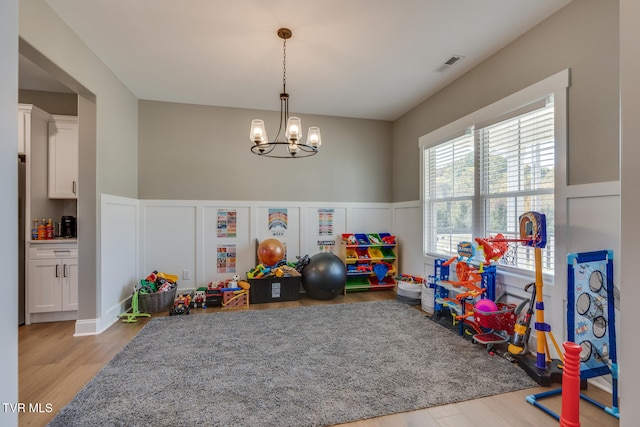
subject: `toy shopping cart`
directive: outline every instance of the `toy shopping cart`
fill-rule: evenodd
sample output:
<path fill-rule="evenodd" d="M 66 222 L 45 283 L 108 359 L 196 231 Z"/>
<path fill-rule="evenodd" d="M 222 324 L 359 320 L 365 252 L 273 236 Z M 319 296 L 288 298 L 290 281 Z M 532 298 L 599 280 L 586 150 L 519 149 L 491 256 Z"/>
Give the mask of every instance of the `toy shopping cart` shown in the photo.
<path fill-rule="evenodd" d="M 473 341 L 487 346 L 487 350 L 491 351 L 493 345 L 504 343 L 509 341 L 511 335 L 513 335 L 517 316 L 515 312 L 516 305 L 496 302 L 498 310 L 489 312 L 482 311 L 474 307 L 474 319 L 475 323 L 488 331 L 473 335 Z"/>

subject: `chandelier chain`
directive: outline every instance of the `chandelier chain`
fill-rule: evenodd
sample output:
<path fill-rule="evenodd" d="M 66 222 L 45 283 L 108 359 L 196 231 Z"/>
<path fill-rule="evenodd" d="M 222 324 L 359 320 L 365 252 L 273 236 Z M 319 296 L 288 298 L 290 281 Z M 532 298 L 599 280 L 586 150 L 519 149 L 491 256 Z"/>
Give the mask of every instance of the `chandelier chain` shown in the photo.
<path fill-rule="evenodd" d="M 283 42 L 283 93 L 286 93 L 286 37 Z"/>

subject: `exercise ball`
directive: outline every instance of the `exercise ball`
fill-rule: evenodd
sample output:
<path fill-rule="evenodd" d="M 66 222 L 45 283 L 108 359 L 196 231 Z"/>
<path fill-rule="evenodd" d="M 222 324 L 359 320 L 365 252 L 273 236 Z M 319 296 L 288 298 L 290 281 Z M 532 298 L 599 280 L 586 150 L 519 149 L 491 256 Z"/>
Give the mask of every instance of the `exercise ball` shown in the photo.
<path fill-rule="evenodd" d="M 484 313 L 489 313 L 498 311 L 498 308 L 495 302 L 489 299 L 484 298 L 479 300 L 478 300 L 475 305 L 475 309 L 480 311 Z"/>
<path fill-rule="evenodd" d="M 257 251 L 257 256 L 260 263 L 266 266 L 274 266 L 284 258 L 285 254 L 285 250 L 283 245 L 280 241 L 276 239 L 271 238 L 263 241 L 259 244 Z"/>
<path fill-rule="evenodd" d="M 347 271 L 345 266 L 341 259 L 332 253 L 318 253 L 310 258 L 309 263 L 303 268 L 301 280 L 303 288 L 311 298 L 322 300 L 327 300 L 332 299 L 343 291 L 347 277 Z"/>

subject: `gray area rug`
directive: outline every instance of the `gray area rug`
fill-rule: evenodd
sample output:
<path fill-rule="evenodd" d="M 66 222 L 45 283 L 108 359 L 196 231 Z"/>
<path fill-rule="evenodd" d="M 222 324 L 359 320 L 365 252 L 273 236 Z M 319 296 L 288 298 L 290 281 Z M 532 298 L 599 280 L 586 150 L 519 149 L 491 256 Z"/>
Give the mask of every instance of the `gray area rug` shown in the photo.
<path fill-rule="evenodd" d="M 126 347 L 107 364 L 48 425 L 61 426 L 323 426 L 472 399 L 537 386 L 522 369 L 502 358 L 490 356 L 482 346 L 470 342 L 429 320 L 417 310 L 395 301 L 326 305 L 255 311 L 233 311 L 210 314 L 153 318 Z"/>

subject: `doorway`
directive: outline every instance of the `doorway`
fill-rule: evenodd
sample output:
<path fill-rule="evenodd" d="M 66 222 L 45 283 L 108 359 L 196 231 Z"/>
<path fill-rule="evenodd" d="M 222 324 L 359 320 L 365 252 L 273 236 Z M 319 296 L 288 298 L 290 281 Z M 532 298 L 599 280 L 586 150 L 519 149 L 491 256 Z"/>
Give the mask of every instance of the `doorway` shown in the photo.
<path fill-rule="evenodd" d="M 57 114 L 74 115 L 78 117 L 79 150 L 78 154 L 79 182 L 75 207 L 78 220 L 78 319 L 92 319 L 96 317 L 97 310 L 96 295 L 96 274 L 97 268 L 96 253 L 97 237 L 95 232 L 97 219 L 96 200 L 96 96 L 71 76 L 21 38 L 19 38 L 19 101 L 25 101 L 20 96 L 29 97 L 29 91 L 38 91 L 39 102 L 45 111 L 50 110 Z M 25 256 L 28 247 L 24 248 Z"/>

